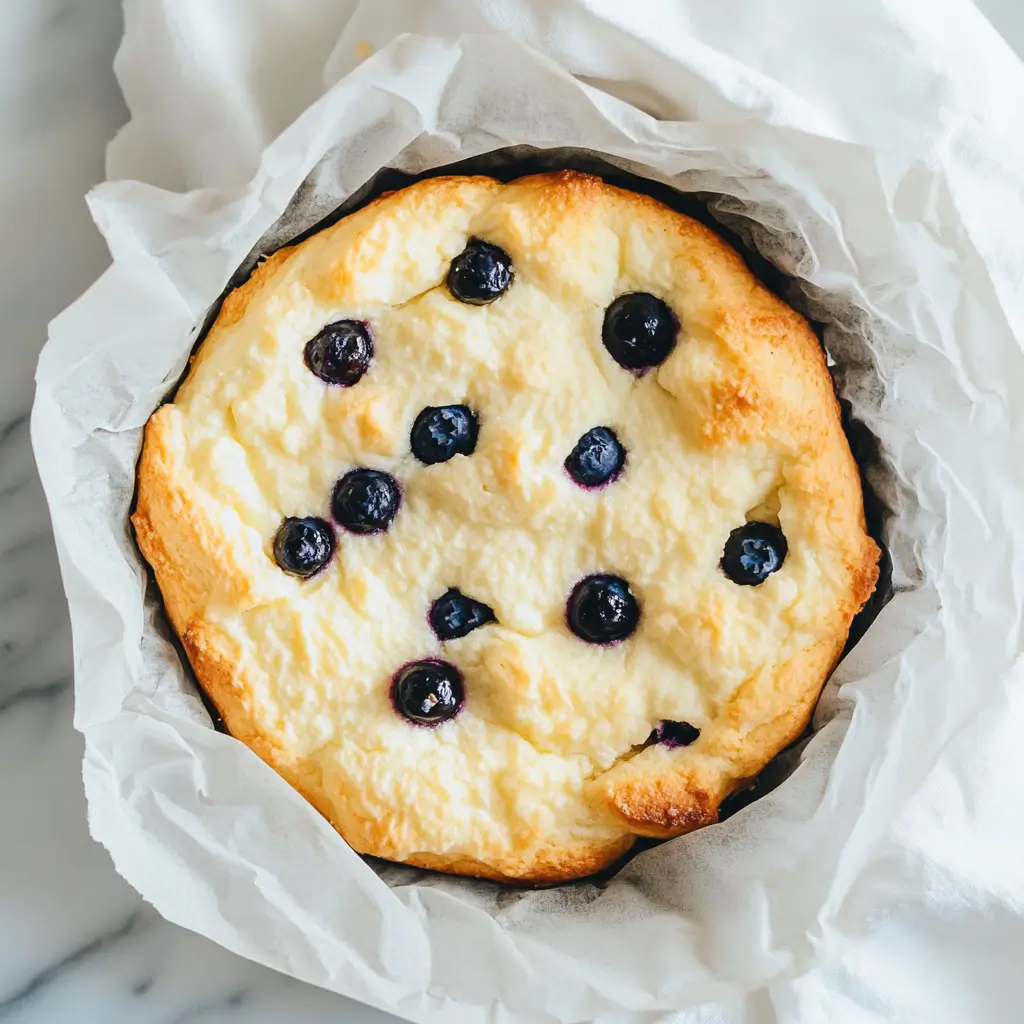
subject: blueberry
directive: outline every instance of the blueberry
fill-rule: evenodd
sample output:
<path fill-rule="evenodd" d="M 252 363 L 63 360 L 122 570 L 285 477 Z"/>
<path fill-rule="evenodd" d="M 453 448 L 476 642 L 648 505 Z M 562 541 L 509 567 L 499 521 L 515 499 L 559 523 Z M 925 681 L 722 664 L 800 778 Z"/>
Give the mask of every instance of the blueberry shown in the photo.
<path fill-rule="evenodd" d="M 431 628 L 439 640 L 444 641 L 464 637 L 480 626 L 497 621 L 493 610 L 488 606 L 469 597 L 453 587 L 432 603 L 429 615 Z"/>
<path fill-rule="evenodd" d="M 597 574 L 585 578 L 576 584 L 568 600 L 566 617 L 569 628 L 577 636 L 588 643 L 605 645 L 615 643 L 628 637 L 636 630 L 640 615 L 639 605 L 627 582 L 620 577 L 608 574 Z"/>
<path fill-rule="evenodd" d="M 687 746 L 693 743 L 699 738 L 700 730 L 687 722 L 664 720 L 654 729 L 651 735 L 651 742 L 656 742 L 670 749 Z"/>
<path fill-rule="evenodd" d="M 330 525 L 320 518 L 308 517 L 304 518 L 286 518 L 276 534 L 273 547 L 274 558 L 280 568 L 293 575 L 305 578 L 312 576 L 321 570 L 331 559 L 334 549 L 334 534 Z"/>
<path fill-rule="evenodd" d="M 456 455 L 469 455 L 475 450 L 478 436 L 478 424 L 476 416 L 472 410 L 462 404 L 437 407 L 426 407 L 416 417 L 410 435 L 410 443 L 413 454 L 420 462 L 430 465 L 446 462 Z"/>
<path fill-rule="evenodd" d="M 678 321 L 670 308 L 663 301 L 648 293 L 627 293 L 616 298 L 606 310 L 602 331 L 603 343 L 614 360 L 624 368 L 635 371 L 642 371 L 662 363 L 675 347 L 678 330 Z"/>
<path fill-rule="evenodd" d="M 566 469 L 573 481 L 584 487 L 596 488 L 616 478 L 624 467 L 626 452 L 613 431 L 606 427 L 596 427 L 584 433 L 564 463 Z"/>
<path fill-rule="evenodd" d="M 732 531 L 725 545 L 720 567 L 732 581 L 740 585 L 755 586 L 764 582 L 767 577 L 781 568 L 787 555 L 788 545 L 785 536 L 777 526 L 760 522 L 750 522 Z"/>
<path fill-rule="evenodd" d="M 484 305 L 495 301 L 508 289 L 514 274 L 511 258 L 502 248 L 477 239 L 471 239 L 462 253 L 452 261 L 447 277 L 447 285 L 450 292 L 459 301 L 474 305 Z"/>
<path fill-rule="evenodd" d="M 304 356 L 307 367 L 325 383 L 344 386 L 351 386 L 358 382 L 368 370 L 374 351 L 368 324 L 353 320 L 342 320 L 327 325 L 305 346 Z"/>
<path fill-rule="evenodd" d="M 435 726 L 453 718 L 461 711 L 464 704 L 464 688 L 461 674 L 455 666 L 441 660 L 429 659 L 406 664 L 393 678 L 391 689 L 391 699 L 396 712 L 413 723 L 428 726 Z"/>
<path fill-rule="evenodd" d="M 335 520 L 348 531 L 357 534 L 372 534 L 387 530 L 397 513 L 401 502 L 401 492 L 398 482 L 387 473 L 369 469 L 356 469 L 345 474 L 335 486 L 332 497 L 332 513 Z"/>

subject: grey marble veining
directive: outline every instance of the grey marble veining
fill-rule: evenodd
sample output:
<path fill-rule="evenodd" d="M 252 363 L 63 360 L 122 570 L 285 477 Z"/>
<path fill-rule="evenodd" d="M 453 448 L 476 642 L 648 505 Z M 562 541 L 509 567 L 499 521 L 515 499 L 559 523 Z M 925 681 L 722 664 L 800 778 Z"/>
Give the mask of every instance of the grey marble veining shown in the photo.
<path fill-rule="evenodd" d="M 90 223 L 82 195 L 103 176 L 103 147 L 127 116 L 110 67 L 120 34 L 119 0 L 1 0 L 0 13 L 0 208 L 5 235 L 0 257 L 0 619 L 0 1024 L 75 1024 L 226 1021 L 269 1022 L 385 1021 L 393 1019 L 249 963 L 159 918 L 116 874 L 105 852 L 88 837 L 80 774 L 81 742 L 72 728 L 70 635 L 44 501 L 36 477 L 27 434 L 33 371 L 48 321 L 96 278 L 106 264 L 105 246 Z M 984 0 L 980 5 L 1018 50 L 1024 51 L 1024 1 Z"/>

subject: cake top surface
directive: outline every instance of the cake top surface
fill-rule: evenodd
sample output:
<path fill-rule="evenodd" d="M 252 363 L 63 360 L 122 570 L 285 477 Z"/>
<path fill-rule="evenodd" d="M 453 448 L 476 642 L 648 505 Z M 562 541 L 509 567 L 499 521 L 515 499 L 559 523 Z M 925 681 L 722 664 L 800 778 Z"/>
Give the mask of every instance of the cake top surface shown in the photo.
<path fill-rule="evenodd" d="M 719 801 L 799 733 L 876 574 L 877 549 L 864 530 L 861 490 L 820 346 L 805 321 L 760 285 L 737 254 L 710 230 L 654 201 L 573 171 L 503 183 L 482 177 L 436 177 L 384 197 L 262 264 L 226 301 L 178 393 L 150 420 L 141 464 L 136 531 L 193 665 L 229 727 L 306 795 L 359 851 L 453 871 L 539 880 L 575 877 L 607 864 L 639 835 L 672 835 L 713 820 Z"/>

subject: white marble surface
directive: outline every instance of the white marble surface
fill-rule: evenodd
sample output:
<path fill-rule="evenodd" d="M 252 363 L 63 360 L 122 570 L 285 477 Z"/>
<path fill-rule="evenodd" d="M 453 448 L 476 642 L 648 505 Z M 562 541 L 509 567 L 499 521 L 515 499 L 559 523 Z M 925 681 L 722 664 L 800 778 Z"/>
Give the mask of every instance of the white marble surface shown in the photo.
<path fill-rule="evenodd" d="M 106 854 L 88 838 L 80 775 L 81 743 L 71 724 L 70 637 L 45 508 L 30 454 L 27 423 L 35 360 L 49 320 L 103 271 L 107 253 L 88 217 L 82 196 L 103 174 L 103 147 L 127 116 L 110 67 L 120 34 L 119 0 L 0 0 L 0 204 L 6 236 L 0 260 L 0 307 L 2 311 L 0 394 L 0 1023 L 5 1024 L 207 1021 L 273 1022 L 386 1021 L 386 1016 L 253 965 L 161 919 L 115 873 Z M 1014 46 L 1024 53 L 1024 0 L 982 0 L 981 6 Z M 767 1004 L 765 1022 L 780 1019 Z"/>

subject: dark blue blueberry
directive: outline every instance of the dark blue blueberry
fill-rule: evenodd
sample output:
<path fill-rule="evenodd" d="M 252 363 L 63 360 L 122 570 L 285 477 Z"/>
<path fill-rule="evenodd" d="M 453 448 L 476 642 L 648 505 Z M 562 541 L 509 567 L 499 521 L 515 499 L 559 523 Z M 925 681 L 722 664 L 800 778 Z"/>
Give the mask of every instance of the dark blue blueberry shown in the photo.
<path fill-rule="evenodd" d="M 484 305 L 495 301 L 508 289 L 514 274 L 511 258 L 502 248 L 477 239 L 471 239 L 462 253 L 452 261 L 447 277 L 447 285 L 450 292 L 459 301 L 475 305 Z"/>
<path fill-rule="evenodd" d="M 358 382 L 368 370 L 374 353 L 372 340 L 367 323 L 353 320 L 342 320 L 327 325 L 305 346 L 304 356 L 307 367 L 320 379 L 326 383 L 343 386 L 351 386 Z"/>
<path fill-rule="evenodd" d="M 566 617 L 569 628 L 577 636 L 588 643 L 605 645 L 615 643 L 628 637 L 636 630 L 640 615 L 639 605 L 627 582 L 620 577 L 608 574 L 597 574 L 585 578 L 576 584 L 568 600 Z"/>
<path fill-rule="evenodd" d="M 497 621 L 494 612 L 490 607 L 467 596 L 453 587 L 432 603 L 429 615 L 430 626 L 438 639 L 444 641 L 463 637 L 479 627 Z"/>
<path fill-rule="evenodd" d="M 758 522 L 749 522 L 731 532 L 725 546 L 720 567 L 732 581 L 740 585 L 754 586 L 763 583 L 767 577 L 781 568 L 788 552 L 788 544 L 782 531 L 774 525 Z"/>
<path fill-rule="evenodd" d="M 687 722 L 664 720 L 652 732 L 650 740 L 669 748 L 676 748 L 690 745 L 699 738 L 700 730 Z"/>
<path fill-rule="evenodd" d="M 275 560 L 281 569 L 293 575 L 305 578 L 317 574 L 330 560 L 334 550 L 334 534 L 330 525 L 321 518 L 286 518 L 275 536 L 273 549 Z"/>
<path fill-rule="evenodd" d="M 358 534 L 371 534 L 381 532 L 388 528 L 398 512 L 401 501 L 401 492 L 398 482 L 387 473 L 369 469 L 357 469 L 351 471 L 341 478 L 335 486 L 332 497 L 332 514 L 337 523 L 350 532 Z"/>
<path fill-rule="evenodd" d="M 473 411 L 466 406 L 460 405 L 426 407 L 416 417 L 410 435 L 410 443 L 413 454 L 420 462 L 430 465 L 446 462 L 457 455 L 469 455 L 475 450 L 479 431 L 477 419 Z"/>
<path fill-rule="evenodd" d="M 606 427 L 595 427 L 585 433 L 580 439 L 564 463 L 566 469 L 573 481 L 584 487 L 596 488 L 616 478 L 625 464 L 626 452 L 613 431 Z"/>
<path fill-rule="evenodd" d="M 464 702 L 464 687 L 461 674 L 455 666 L 441 660 L 429 659 L 406 664 L 393 678 L 391 689 L 391 700 L 397 713 L 413 723 L 426 726 L 436 726 L 455 717 L 462 709 Z"/>
<path fill-rule="evenodd" d="M 627 293 L 616 298 L 606 310 L 602 331 L 603 343 L 614 360 L 624 368 L 639 372 L 660 364 L 666 359 L 675 346 L 678 330 L 678 321 L 670 308 L 663 301 L 648 293 Z"/>

